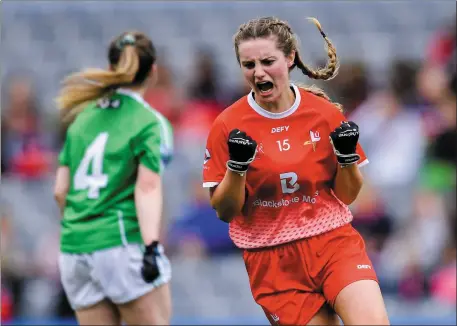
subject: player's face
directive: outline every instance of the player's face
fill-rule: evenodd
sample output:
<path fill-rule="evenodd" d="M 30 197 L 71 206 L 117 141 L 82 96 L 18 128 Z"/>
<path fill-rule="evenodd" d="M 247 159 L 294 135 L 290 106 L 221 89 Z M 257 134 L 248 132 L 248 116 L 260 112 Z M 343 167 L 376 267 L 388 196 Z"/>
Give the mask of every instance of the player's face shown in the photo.
<path fill-rule="evenodd" d="M 242 72 L 246 80 L 254 91 L 256 98 L 265 103 L 271 103 L 277 101 L 283 93 L 287 91 L 289 87 L 289 68 L 292 64 L 293 58 L 286 58 L 281 50 L 277 49 L 276 37 L 270 37 L 266 38 L 258 38 L 244 41 L 239 44 L 239 55 Z"/>

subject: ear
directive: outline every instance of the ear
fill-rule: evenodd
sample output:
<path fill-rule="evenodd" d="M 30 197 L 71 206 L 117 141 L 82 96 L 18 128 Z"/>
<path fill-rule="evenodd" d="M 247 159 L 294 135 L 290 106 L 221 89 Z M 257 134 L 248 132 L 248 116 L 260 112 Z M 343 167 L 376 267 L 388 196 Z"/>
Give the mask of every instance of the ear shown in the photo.
<path fill-rule="evenodd" d="M 149 78 L 151 84 L 154 85 L 157 83 L 159 77 L 158 74 L 158 67 L 156 63 L 155 62 L 152 66 L 151 70 L 150 70 L 148 78 Z"/>
<path fill-rule="evenodd" d="M 294 63 L 296 52 L 294 49 L 290 54 L 290 55 L 286 57 L 287 64 L 288 68 L 292 68 L 291 67 Z"/>
<path fill-rule="evenodd" d="M 157 75 L 158 73 L 158 66 L 155 62 L 152 66 L 150 73 L 151 77 L 153 75 Z"/>

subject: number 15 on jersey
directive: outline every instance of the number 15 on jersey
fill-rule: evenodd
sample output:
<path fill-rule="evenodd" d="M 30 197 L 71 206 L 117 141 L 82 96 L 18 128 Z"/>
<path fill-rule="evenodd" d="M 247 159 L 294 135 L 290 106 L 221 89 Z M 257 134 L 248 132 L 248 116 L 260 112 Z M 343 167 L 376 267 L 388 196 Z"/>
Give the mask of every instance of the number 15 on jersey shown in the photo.
<path fill-rule="evenodd" d="M 281 141 L 280 140 L 276 141 L 277 145 L 278 143 L 279 151 L 288 151 L 290 148 L 289 139 L 285 139 Z"/>
<path fill-rule="evenodd" d="M 98 135 L 85 151 L 84 156 L 79 165 L 74 176 L 73 183 L 75 190 L 84 190 L 88 189 L 87 197 L 90 199 L 97 199 L 100 193 L 100 189 L 106 187 L 108 183 L 108 176 L 103 173 L 103 160 L 105 148 L 108 138 L 108 133 L 104 132 Z M 92 168 L 90 176 L 89 174 L 89 169 L 92 162 Z"/>

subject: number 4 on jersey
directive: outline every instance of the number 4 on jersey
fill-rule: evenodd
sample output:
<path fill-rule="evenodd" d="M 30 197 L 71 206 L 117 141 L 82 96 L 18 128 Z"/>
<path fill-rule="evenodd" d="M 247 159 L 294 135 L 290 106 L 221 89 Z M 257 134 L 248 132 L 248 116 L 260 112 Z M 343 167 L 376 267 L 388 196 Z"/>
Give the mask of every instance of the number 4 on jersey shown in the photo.
<path fill-rule="evenodd" d="M 84 190 L 88 189 L 87 197 L 91 199 L 95 199 L 99 197 L 100 189 L 106 187 L 108 183 L 108 176 L 103 173 L 103 159 L 105 147 L 108 139 L 108 133 L 104 132 L 105 133 L 100 133 L 87 149 L 81 162 L 74 176 L 73 184 L 75 190 Z M 92 168 L 90 176 L 89 174 L 89 169 L 92 162 Z"/>

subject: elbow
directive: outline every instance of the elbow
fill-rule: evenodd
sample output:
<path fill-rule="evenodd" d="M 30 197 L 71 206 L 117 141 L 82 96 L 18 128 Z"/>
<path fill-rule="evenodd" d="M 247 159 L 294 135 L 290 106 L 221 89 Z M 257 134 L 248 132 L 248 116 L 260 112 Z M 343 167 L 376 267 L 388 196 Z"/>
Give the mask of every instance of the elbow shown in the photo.
<path fill-rule="evenodd" d="M 211 205 L 216 212 L 217 215 L 220 220 L 226 223 L 230 223 L 233 219 L 235 216 L 239 215 L 241 211 L 241 207 L 240 207 L 233 205 L 228 205 L 224 206 L 219 204 L 219 203 L 212 200 Z"/>
<path fill-rule="evenodd" d="M 64 202 L 65 202 L 66 196 L 66 194 L 62 192 L 56 192 L 58 191 L 54 192 L 54 198 L 57 203 L 60 206 L 58 207 L 62 207 Z"/>
<path fill-rule="evenodd" d="M 356 200 L 361 189 L 361 184 L 360 186 L 354 187 L 350 189 L 349 189 L 339 196 L 339 199 L 346 205 L 350 205 Z"/>
<path fill-rule="evenodd" d="M 54 191 L 54 198 L 56 202 L 60 202 L 61 200 L 64 196 L 64 195 L 61 191 L 55 190 Z"/>
<path fill-rule="evenodd" d="M 348 196 L 346 197 L 340 198 L 341 202 L 342 202 L 346 205 L 348 206 L 352 204 L 355 200 L 357 196 L 352 197 Z"/>
<path fill-rule="evenodd" d="M 216 208 L 216 211 L 218 218 L 222 221 L 226 223 L 230 223 L 237 214 L 233 211 L 228 211 L 226 210 L 222 212 L 219 212 Z"/>
<path fill-rule="evenodd" d="M 162 184 L 161 177 L 159 174 L 142 165 L 140 165 L 138 170 L 138 174 L 137 179 L 135 185 L 135 193 L 149 194 L 161 189 Z"/>
<path fill-rule="evenodd" d="M 136 186 L 135 187 L 135 192 L 144 193 L 150 193 L 154 191 L 158 188 L 158 184 L 155 182 L 137 182 Z"/>

